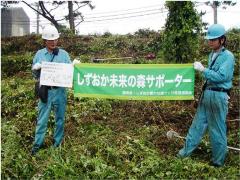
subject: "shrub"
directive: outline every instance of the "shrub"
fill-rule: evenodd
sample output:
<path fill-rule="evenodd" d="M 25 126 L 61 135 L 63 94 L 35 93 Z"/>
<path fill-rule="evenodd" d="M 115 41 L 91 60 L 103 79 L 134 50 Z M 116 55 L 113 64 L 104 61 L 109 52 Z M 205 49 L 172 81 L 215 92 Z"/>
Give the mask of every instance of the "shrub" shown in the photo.
<path fill-rule="evenodd" d="M 25 53 L 27 54 L 20 55 L 6 56 L 2 56 L 2 63 L 1 67 L 2 69 L 2 75 L 3 77 L 10 76 L 14 75 L 19 72 L 24 72 L 30 70 L 31 70 L 31 66 L 33 57 L 33 54 L 31 53 Z"/>

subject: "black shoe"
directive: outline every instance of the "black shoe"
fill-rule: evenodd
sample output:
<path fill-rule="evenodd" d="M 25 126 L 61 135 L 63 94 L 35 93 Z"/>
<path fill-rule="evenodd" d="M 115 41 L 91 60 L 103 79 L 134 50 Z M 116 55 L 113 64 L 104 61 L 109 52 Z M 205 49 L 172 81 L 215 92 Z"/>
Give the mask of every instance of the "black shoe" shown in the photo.
<path fill-rule="evenodd" d="M 59 144 L 54 144 L 53 147 L 55 148 L 57 148 L 61 145 Z"/>
<path fill-rule="evenodd" d="M 62 144 L 60 143 L 56 143 L 54 139 L 53 143 L 53 147 L 56 148 L 57 148 Z"/>
<path fill-rule="evenodd" d="M 219 168 L 221 167 L 221 165 L 211 162 L 210 161 L 209 165 L 212 166 Z"/>
<path fill-rule="evenodd" d="M 39 151 L 39 147 L 33 147 L 31 151 L 31 155 L 33 156 L 37 154 L 36 153 Z"/>
<path fill-rule="evenodd" d="M 36 155 L 36 154 L 38 151 L 39 150 L 33 149 L 32 148 L 31 154 L 32 156 Z"/>

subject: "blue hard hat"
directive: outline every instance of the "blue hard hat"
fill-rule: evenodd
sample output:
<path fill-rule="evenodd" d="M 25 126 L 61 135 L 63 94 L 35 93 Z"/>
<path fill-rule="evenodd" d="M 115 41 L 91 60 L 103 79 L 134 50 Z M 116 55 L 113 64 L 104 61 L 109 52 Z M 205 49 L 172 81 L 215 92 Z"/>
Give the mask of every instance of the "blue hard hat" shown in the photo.
<path fill-rule="evenodd" d="M 208 28 L 207 35 L 206 34 L 205 39 L 215 39 L 220 37 L 224 35 L 226 31 L 225 30 L 224 26 L 220 24 L 214 24 L 212 25 Z"/>

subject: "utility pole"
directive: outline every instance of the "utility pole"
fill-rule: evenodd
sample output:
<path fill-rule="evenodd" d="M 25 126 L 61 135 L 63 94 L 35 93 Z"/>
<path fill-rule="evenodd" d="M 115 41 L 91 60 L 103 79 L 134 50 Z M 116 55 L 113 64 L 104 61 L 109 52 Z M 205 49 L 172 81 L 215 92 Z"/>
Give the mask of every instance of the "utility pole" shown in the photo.
<path fill-rule="evenodd" d="M 37 11 L 37 27 L 36 33 L 39 34 L 39 23 L 40 19 L 39 14 Z M 37 10 L 38 12 L 39 10 L 39 4 L 37 2 Z"/>
<path fill-rule="evenodd" d="M 212 8 L 213 8 L 214 20 L 214 24 L 217 24 L 217 10 L 218 2 L 217 1 L 213 1 Z"/>

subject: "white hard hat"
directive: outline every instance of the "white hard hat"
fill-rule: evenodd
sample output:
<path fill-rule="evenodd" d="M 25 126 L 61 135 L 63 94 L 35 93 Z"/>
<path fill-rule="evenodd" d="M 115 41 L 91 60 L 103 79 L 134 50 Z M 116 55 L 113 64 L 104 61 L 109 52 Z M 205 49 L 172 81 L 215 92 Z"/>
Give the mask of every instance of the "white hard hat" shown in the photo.
<path fill-rule="evenodd" d="M 53 26 L 51 25 L 46 26 L 43 30 L 42 35 L 42 39 L 51 40 L 55 40 L 59 38 L 59 34 L 57 29 Z"/>

